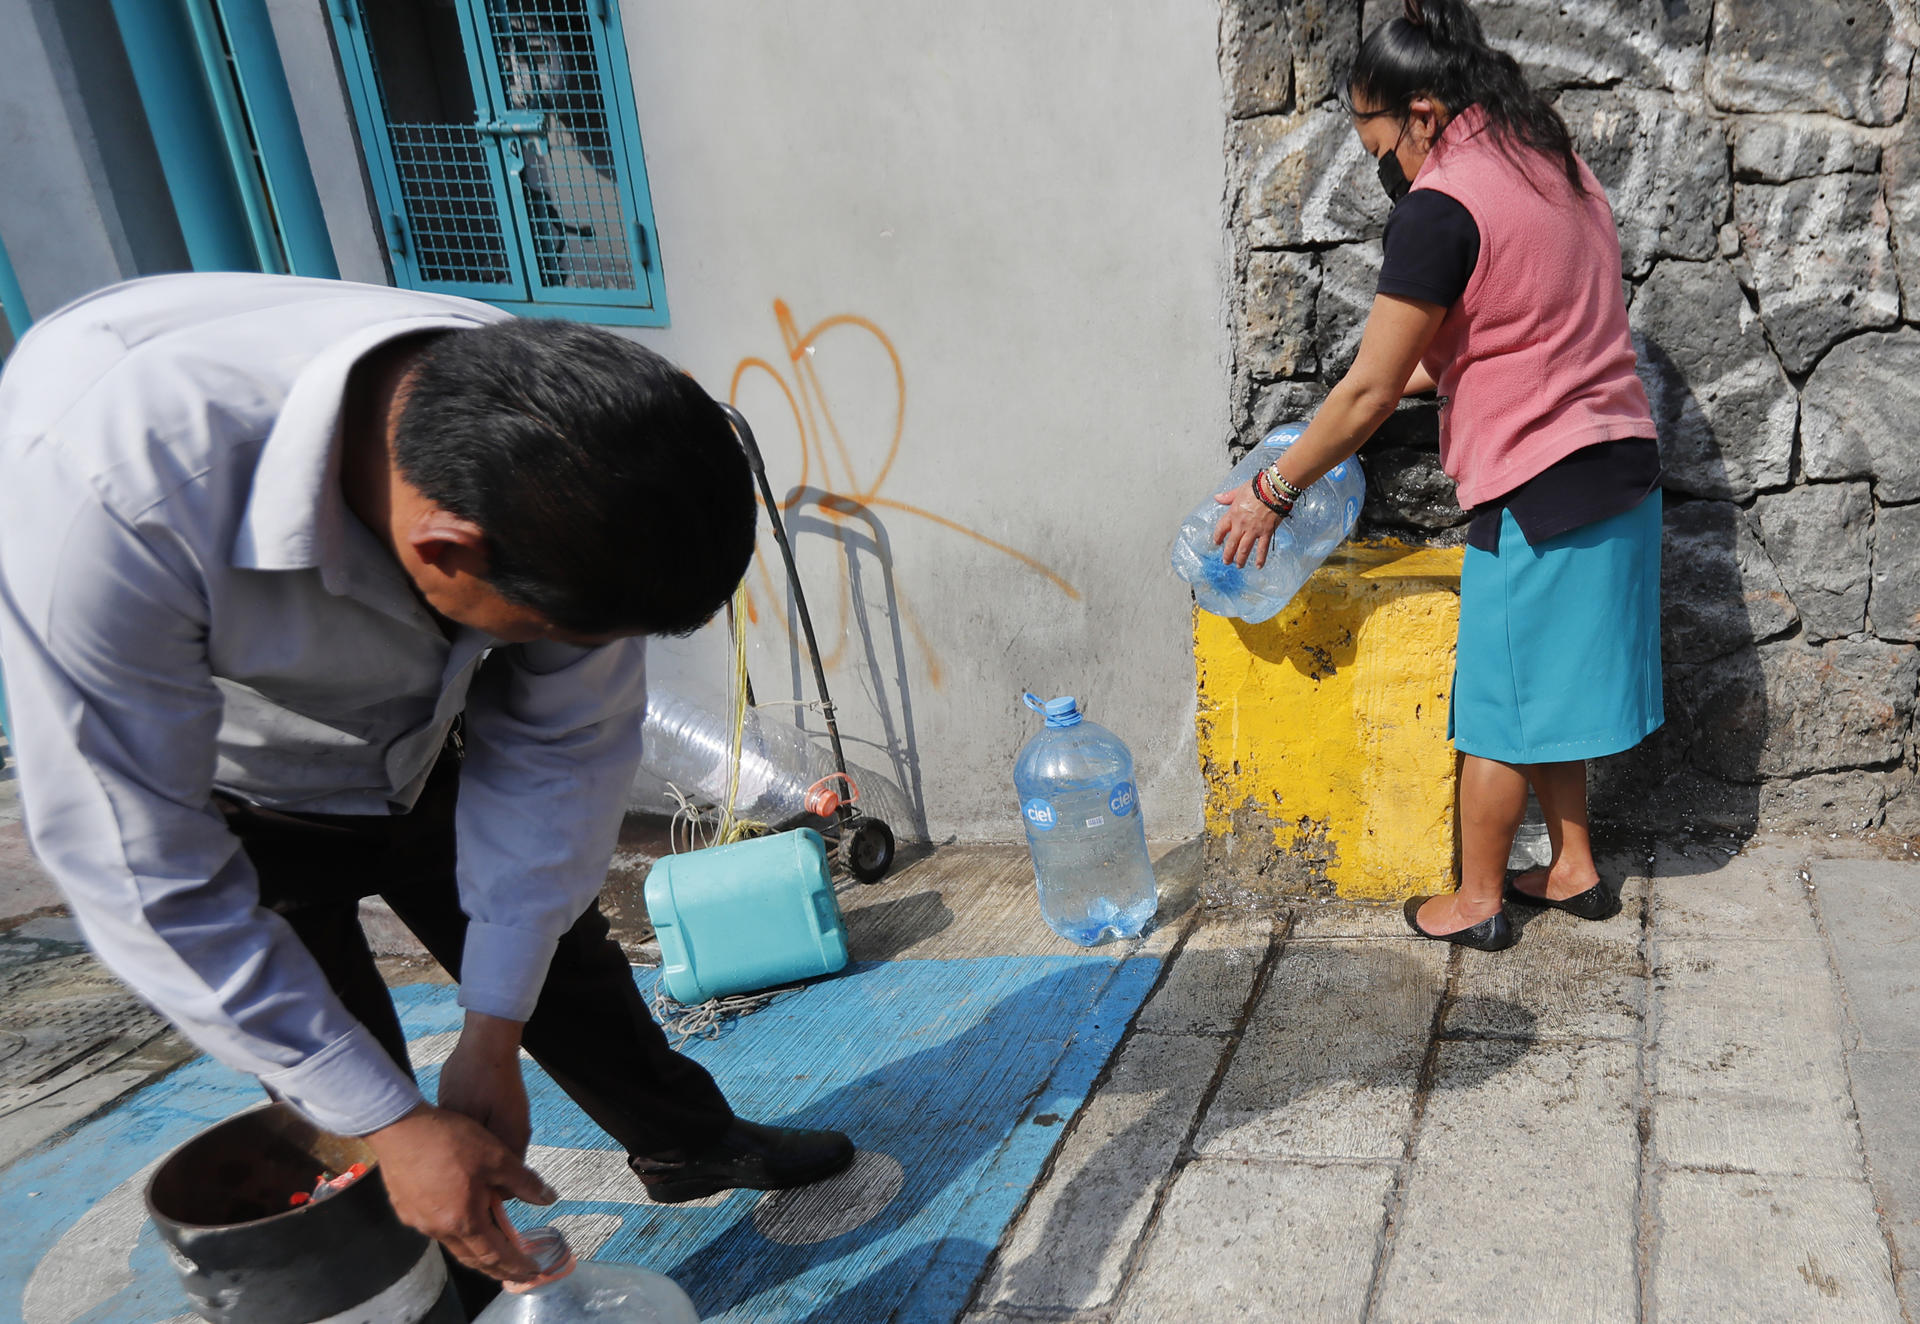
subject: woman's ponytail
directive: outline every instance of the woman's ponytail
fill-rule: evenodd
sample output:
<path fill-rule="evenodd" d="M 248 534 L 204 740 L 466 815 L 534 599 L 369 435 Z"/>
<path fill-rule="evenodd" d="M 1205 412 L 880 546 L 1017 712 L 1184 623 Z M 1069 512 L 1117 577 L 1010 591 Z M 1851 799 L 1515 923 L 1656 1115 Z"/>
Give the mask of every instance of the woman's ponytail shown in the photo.
<path fill-rule="evenodd" d="M 1436 47 L 1485 47 L 1486 43 L 1483 31 L 1477 18 L 1462 0 L 1404 0 L 1405 21 L 1412 26 L 1423 30 Z"/>
<path fill-rule="evenodd" d="M 1356 113 L 1405 115 L 1416 97 L 1432 97 L 1454 114 L 1479 104 L 1496 133 L 1507 141 L 1540 152 L 1561 167 L 1575 193 L 1586 193 L 1571 137 L 1562 118 L 1546 98 L 1528 84 L 1516 59 L 1489 44 L 1477 16 L 1464 0 L 1403 0 L 1403 15 L 1380 26 L 1365 41 L 1347 82 L 1348 107 Z M 1365 112 L 1356 108 L 1356 99 L 1368 103 Z"/>

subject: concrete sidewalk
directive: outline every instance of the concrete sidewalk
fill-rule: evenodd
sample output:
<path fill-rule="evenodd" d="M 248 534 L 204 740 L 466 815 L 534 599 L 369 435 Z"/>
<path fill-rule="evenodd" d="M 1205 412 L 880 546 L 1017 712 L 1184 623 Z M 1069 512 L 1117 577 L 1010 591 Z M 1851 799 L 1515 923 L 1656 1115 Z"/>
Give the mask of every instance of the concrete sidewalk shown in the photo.
<path fill-rule="evenodd" d="M 1410 938 L 1398 913 L 1326 907 L 1269 915 L 1217 910 L 1196 915 L 1153 995 L 977 1288 L 971 1320 L 1620 1320 L 1912 1321 L 1920 1294 L 1920 861 L 1849 842 L 1761 839 L 1739 852 L 1694 845 L 1609 861 L 1627 889 L 1624 914 L 1601 924 L 1535 911 L 1514 950 L 1483 955 Z"/>
<path fill-rule="evenodd" d="M 1693 843 L 1611 858 L 1629 903 L 1620 918 L 1591 925 L 1554 912 L 1528 913 L 1519 946 L 1490 956 L 1412 939 L 1396 911 L 1337 906 L 1207 908 L 1193 846 L 1162 858 L 1163 925 L 1133 950 L 1160 963 L 1160 979 L 1079 1112 L 1063 1119 L 1051 1159 L 1002 1236 L 963 1316 L 976 1324 L 1017 1320 L 1649 1320 L 1914 1321 L 1920 1289 L 1920 862 L 1909 849 L 1844 839 L 1761 839 L 1739 851 Z M 18 825 L 0 806 L 0 995 L 0 1165 L 10 1163 L 191 1054 L 96 968 L 14 847 Z M 1066 950 L 1039 922 L 1020 848 L 949 848 L 844 897 L 856 960 L 1045 955 Z M 643 917 L 623 914 L 630 951 L 647 951 Z M 400 960 L 394 978 L 418 981 L 422 969 Z"/>

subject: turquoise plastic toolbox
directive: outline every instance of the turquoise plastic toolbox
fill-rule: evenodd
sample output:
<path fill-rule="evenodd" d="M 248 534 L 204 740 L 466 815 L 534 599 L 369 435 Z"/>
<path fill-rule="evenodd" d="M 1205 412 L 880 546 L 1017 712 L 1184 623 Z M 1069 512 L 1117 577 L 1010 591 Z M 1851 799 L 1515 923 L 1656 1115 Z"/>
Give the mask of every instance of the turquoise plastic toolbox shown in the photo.
<path fill-rule="evenodd" d="M 660 942 L 663 961 L 661 981 L 670 997 L 689 1006 L 717 997 L 757 990 L 840 971 L 848 962 L 845 927 L 834 894 L 824 841 L 816 831 L 802 829 L 662 858 L 650 870 L 644 889 L 646 906 Z"/>

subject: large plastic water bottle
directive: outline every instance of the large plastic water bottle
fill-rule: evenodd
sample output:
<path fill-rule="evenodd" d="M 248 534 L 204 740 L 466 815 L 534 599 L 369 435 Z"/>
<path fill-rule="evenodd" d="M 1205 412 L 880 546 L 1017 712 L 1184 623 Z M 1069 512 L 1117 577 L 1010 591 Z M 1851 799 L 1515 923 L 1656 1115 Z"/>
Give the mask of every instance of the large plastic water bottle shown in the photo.
<path fill-rule="evenodd" d="M 523 1247 L 540 1267 L 541 1276 L 529 1287 L 512 1286 L 480 1312 L 475 1324 L 699 1324 L 699 1314 L 686 1294 L 668 1278 L 637 1266 L 577 1260 L 558 1228 L 540 1227 L 518 1233 Z"/>
<path fill-rule="evenodd" d="M 1279 614 L 1328 555 L 1352 532 L 1364 499 L 1365 485 L 1359 464 L 1349 458 L 1307 488 L 1275 532 L 1264 568 L 1255 566 L 1251 557 L 1244 568 L 1226 563 L 1212 538 L 1226 508 L 1209 495 L 1184 521 L 1172 547 L 1172 568 L 1192 587 L 1199 605 L 1209 613 L 1258 623 Z M 1306 428 L 1301 424 L 1290 424 L 1274 430 L 1235 467 L 1215 491 L 1229 491 L 1246 482 L 1286 451 Z"/>
<path fill-rule="evenodd" d="M 746 712 L 735 806 L 739 818 L 772 826 L 807 812 L 808 789 L 836 770 L 830 752 L 785 719 L 750 708 Z M 671 692 L 654 688 L 648 696 L 643 728 L 643 767 L 658 778 L 715 805 L 725 803 L 731 759 L 731 726 L 722 716 Z M 859 787 L 862 810 L 889 823 L 896 831 L 912 833 L 916 817 L 910 800 L 892 780 L 850 761 L 847 769 Z"/>
<path fill-rule="evenodd" d="M 1083 718 L 1075 698 L 1063 697 L 1044 702 L 1027 693 L 1025 704 L 1046 716 L 1046 727 L 1026 744 L 1015 763 L 1015 783 L 1034 867 L 1041 915 L 1056 933 L 1082 946 L 1093 946 L 1110 933 L 1124 939 L 1137 936 L 1156 912 L 1158 900 L 1134 778 L 1133 760 L 1125 744 L 1109 730 Z"/>

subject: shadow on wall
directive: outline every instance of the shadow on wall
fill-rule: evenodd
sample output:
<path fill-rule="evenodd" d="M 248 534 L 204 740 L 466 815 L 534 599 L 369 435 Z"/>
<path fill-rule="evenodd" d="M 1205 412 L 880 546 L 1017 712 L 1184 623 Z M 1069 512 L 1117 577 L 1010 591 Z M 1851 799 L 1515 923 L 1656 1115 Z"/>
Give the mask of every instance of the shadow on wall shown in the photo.
<path fill-rule="evenodd" d="M 1649 391 L 1665 466 L 1661 597 L 1665 724 L 1632 751 L 1594 762 L 1589 774 L 1594 818 L 1618 834 L 1650 829 L 1731 833 L 1743 841 L 1756 831 L 1760 809 L 1763 749 L 1768 729 L 1768 698 L 1757 645 L 1792 628 L 1798 618 L 1751 525 L 1751 514 L 1722 495 L 1737 490 L 1713 423 L 1704 411 L 1685 370 L 1661 344 L 1637 334 L 1640 371 Z"/>
<path fill-rule="evenodd" d="M 907 383 L 904 360 L 887 332 L 868 317 L 836 314 L 803 329 L 786 301 L 775 299 L 772 311 L 784 352 L 776 359 L 746 356 L 735 367 L 727 399 L 753 419 L 770 462 L 779 465 L 778 404 L 762 391 L 752 403 L 742 399 L 745 381 L 769 382 L 792 416 L 797 478 L 780 506 L 803 569 L 810 560 L 800 552 L 805 538 L 827 538 L 839 544 L 843 581 L 837 585 L 813 584 L 809 599 L 826 672 L 857 683 L 871 702 L 881 733 L 877 740 L 848 739 L 857 761 L 862 743 L 878 752 L 913 804 L 910 836 L 929 836 L 912 696 L 917 682 L 943 689 L 943 659 L 896 579 L 893 545 L 883 514 L 907 515 L 943 537 L 956 535 L 1012 560 L 1068 600 L 1080 599 L 1077 587 L 1034 557 L 934 511 L 885 494 L 906 436 Z M 793 698 L 811 694 L 811 678 L 791 591 L 782 584 L 778 555 L 763 545 L 748 598 L 749 622 L 757 625 L 767 602 L 785 602 L 779 621 L 786 635 Z M 837 382 L 838 399 L 828 392 L 829 376 Z"/>
<path fill-rule="evenodd" d="M 804 537 L 821 537 L 839 543 L 846 575 L 842 637 L 857 643 L 862 677 L 881 730 L 877 740 L 848 742 L 876 750 L 909 798 L 913 817 L 910 831 L 902 834 L 917 840 L 929 839 L 920 755 L 915 732 L 912 693 L 892 547 L 886 527 L 871 508 L 854 499 L 807 486 L 790 494 L 785 504 L 788 533 L 797 551 Z M 789 677 L 793 694 L 803 693 L 812 683 L 800 646 L 801 633 L 796 602 L 787 594 L 786 628 L 789 639 Z M 862 758 L 856 747 L 849 757 Z"/>

